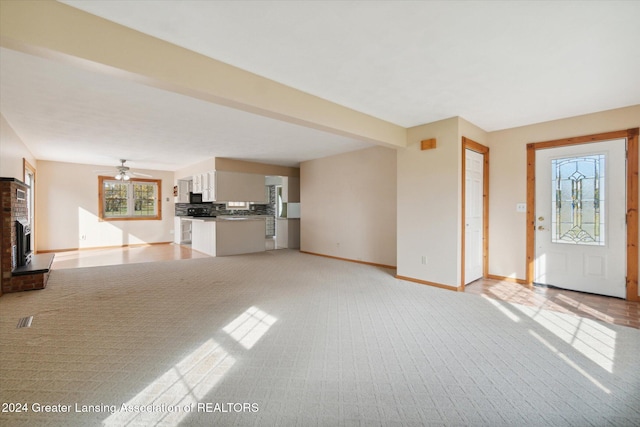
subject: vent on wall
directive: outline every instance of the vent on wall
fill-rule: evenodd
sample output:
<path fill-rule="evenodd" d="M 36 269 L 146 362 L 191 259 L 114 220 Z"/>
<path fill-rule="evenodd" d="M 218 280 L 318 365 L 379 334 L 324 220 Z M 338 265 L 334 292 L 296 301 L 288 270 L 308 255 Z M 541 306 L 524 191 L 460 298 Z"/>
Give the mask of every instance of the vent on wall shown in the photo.
<path fill-rule="evenodd" d="M 17 325 L 17 328 L 21 328 L 30 327 L 33 319 L 33 316 L 29 316 L 20 319 Z"/>

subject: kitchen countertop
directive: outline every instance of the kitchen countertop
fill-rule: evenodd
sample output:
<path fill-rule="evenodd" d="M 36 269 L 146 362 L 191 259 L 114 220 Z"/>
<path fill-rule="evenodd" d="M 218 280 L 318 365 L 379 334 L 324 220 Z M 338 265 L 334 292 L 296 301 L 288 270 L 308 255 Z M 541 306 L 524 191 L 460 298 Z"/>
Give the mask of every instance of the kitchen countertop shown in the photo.
<path fill-rule="evenodd" d="M 249 221 L 264 220 L 270 216 L 263 215 L 261 216 L 257 215 L 251 216 L 220 216 L 214 217 L 184 216 L 180 217 L 187 220 L 207 222 L 226 221 Z"/>

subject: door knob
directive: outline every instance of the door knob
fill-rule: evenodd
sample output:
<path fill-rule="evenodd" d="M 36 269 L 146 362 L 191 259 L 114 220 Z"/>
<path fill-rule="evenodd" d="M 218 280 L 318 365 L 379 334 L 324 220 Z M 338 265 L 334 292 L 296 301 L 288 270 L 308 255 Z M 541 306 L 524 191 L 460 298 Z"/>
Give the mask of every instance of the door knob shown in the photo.
<path fill-rule="evenodd" d="M 543 226 L 538 226 L 538 230 L 541 231 L 545 229 Z"/>
<path fill-rule="evenodd" d="M 538 216 L 538 221 L 544 221 L 544 217 L 540 216 L 539 218 Z"/>

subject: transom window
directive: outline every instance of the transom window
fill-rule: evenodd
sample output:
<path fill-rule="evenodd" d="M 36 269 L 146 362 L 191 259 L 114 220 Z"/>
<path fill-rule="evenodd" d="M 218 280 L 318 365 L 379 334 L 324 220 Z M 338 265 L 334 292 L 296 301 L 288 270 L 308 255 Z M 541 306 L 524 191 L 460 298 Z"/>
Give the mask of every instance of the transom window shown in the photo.
<path fill-rule="evenodd" d="M 605 245 L 605 228 L 604 224 L 605 214 L 605 193 L 604 189 L 605 155 L 600 154 L 577 157 L 556 159 L 552 160 L 552 183 L 553 187 L 552 196 L 552 242 L 601 246 Z"/>
<path fill-rule="evenodd" d="M 111 177 L 99 176 L 99 211 L 100 219 L 105 221 L 116 220 L 161 220 L 161 180 L 132 178 L 128 181 L 116 180 Z"/>

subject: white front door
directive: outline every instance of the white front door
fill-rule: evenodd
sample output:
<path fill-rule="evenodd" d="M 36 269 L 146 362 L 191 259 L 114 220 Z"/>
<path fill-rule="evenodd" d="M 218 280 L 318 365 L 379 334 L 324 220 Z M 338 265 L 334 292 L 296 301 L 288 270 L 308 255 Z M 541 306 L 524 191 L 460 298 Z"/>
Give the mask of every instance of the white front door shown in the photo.
<path fill-rule="evenodd" d="M 466 148 L 465 153 L 465 251 L 465 285 L 483 277 L 483 201 L 484 155 Z"/>
<path fill-rule="evenodd" d="M 566 289 L 624 298 L 626 294 L 626 139 L 536 150 L 536 168 L 535 273 L 534 282 Z"/>

